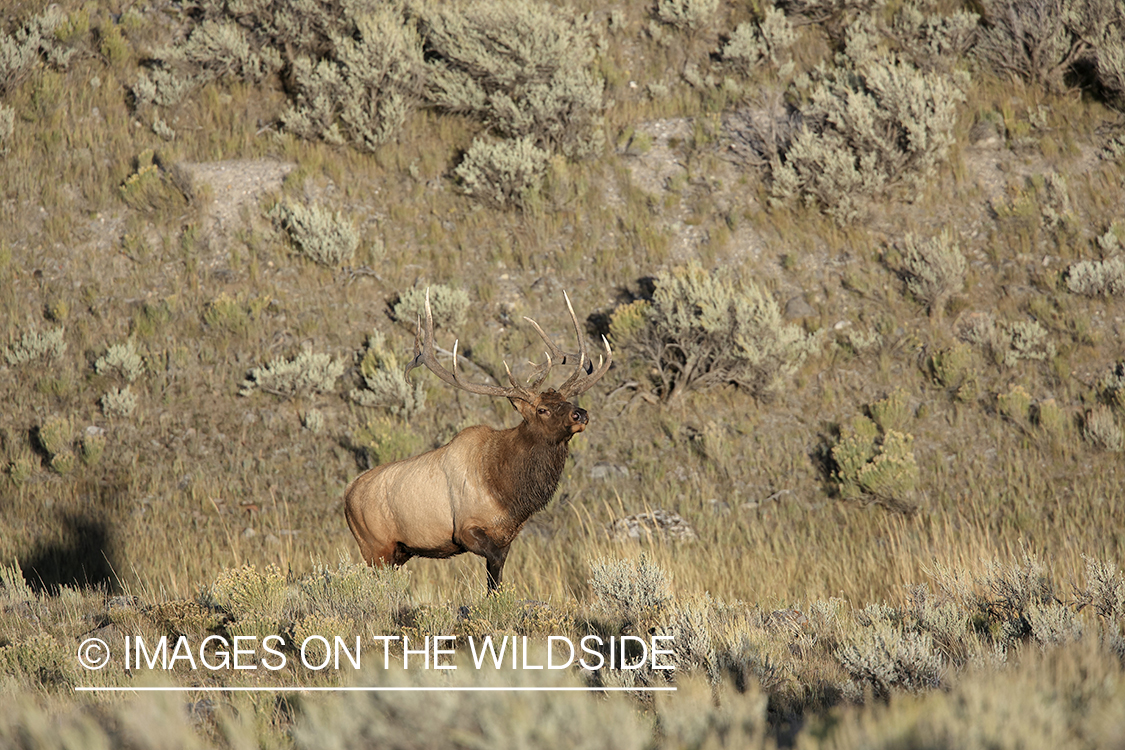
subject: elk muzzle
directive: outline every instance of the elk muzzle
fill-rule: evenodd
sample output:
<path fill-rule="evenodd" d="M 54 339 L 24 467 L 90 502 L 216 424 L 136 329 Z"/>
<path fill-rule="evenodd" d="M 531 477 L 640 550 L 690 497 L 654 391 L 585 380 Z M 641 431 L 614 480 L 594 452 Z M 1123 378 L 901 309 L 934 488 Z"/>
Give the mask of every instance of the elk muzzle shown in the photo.
<path fill-rule="evenodd" d="M 571 429 L 572 433 L 577 433 L 583 431 L 588 423 L 588 413 L 583 409 L 576 407 L 570 412 Z"/>

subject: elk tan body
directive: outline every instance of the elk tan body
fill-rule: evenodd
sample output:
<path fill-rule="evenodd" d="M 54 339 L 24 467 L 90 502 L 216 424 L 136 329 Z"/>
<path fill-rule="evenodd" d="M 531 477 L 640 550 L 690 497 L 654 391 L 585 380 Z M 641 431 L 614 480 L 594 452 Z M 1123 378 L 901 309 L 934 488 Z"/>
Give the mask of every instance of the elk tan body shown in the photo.
<path fill-rule="evenodd" d="M 606 357 L 594 373 L 588 373 L 585 346 L 573 308 L 569 309 L 581 345 L 578 355 L 566 353 L 553 344 L 534 321 L 530 321 L 549 348 L 546 364 L 540 366 L 531 389 L 518 385 L 509 373 L 511 388 L 463 382 L 456 368 L 456 343 L 452 374 L 437 363 L 433 345 L 433 321 L 427 297 L 424 345 L 416 340 L 415 357 L 407 369 L 423 364 L 445 381 L 470 392 L 507 397 L 524 418 L 520 425 L 502 431 L 479 425 L 465 429 L 444 446 L 404 460 L 370 469 L 355 479 L 345 491 L 345 516 L 366 562 L 372 565 L 401 565 L 414 556 L 443 558 L 470 551 L 486 558 L 489 591 L 499 586 L 508 548 L 530 516 L 546 507 L 555 492 L 568 454 L 569 439 L 586 428 L 588 414 L 567 400 L 589 388 L 608 370 L 612 355 L 606 342 Z M 575 359 L 579 360 L 575 372 L 558 390 L 535 392 L 553 365 Z"/>

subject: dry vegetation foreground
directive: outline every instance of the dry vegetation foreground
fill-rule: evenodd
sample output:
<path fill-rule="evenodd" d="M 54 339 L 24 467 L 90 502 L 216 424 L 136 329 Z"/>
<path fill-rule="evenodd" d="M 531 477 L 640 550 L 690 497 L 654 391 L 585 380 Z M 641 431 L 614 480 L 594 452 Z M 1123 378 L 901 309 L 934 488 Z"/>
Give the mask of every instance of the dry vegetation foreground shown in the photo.
<path fill-rule="evenodd" d="M 1121 747 L 1125 731 L 1125 464 L 1125 10 L 1115 0 L 777 0 L 665 0 L 607 5 L 531 0 L 130 3 L 26 0 L 0 14 L 0 698 L 2 747 L 407 747 L 556 746 L 625 747 Z M 342 514 L 342 490 L 362 469 L 436 447 L 470 424 L 513 425 L 509 404 L 451 390 L 418 370 L 403 379 L 424 289 L 431 289 L 440 347 L 459 339 L 465 373 L 485 383 L 539 355 L 530 316 L 559 341 L 569 341 L 561 290 L 614 347 L 614 368 L 582 401 L 591 423 L 575 440 L 557 496 L 514 543 L 499 596 L 484 597 L 484 561 L 468 556 L 375 573 L 360 565 Z M 550 636 L 611 640 L 674 637 L 673 669 L 475 669 L 468 642 L 526 635 L 538 659 Z M 453 636 L 458 670 L 306 667 L 299 645 L 321 635 L 403 657 L 401 641 Z M 75 687 L 341 687 L 624 687 L 607 695 L 372 692 L 85 693 Z M 190 649 L 210 637 L 277 646 L 283 669 L 203 668 Z M 120 660 L 125 637 L 191 652 L 167 669 Z M 75 656 L 89 637 L 105 640 L 116 656 L 103 670 L 85 670 Z"/>

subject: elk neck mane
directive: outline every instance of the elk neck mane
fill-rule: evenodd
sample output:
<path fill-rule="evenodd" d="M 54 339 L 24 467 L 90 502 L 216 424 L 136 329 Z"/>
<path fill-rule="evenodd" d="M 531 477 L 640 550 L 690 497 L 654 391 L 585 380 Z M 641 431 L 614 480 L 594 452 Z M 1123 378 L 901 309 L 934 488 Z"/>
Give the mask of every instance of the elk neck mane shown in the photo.
<path fill-rule="evenodd" d="M 533 514 L 543 509 L 551 500 L 559 483 L 569 452 L 569 438 L 558 443 L 537 435 L 525 421 L 516 427 L 494 433 L 493 451 L 485 464 L 485 478 L 490 490 L 500 503 L 511 515 L 512 520 L 521 525 Z"/>

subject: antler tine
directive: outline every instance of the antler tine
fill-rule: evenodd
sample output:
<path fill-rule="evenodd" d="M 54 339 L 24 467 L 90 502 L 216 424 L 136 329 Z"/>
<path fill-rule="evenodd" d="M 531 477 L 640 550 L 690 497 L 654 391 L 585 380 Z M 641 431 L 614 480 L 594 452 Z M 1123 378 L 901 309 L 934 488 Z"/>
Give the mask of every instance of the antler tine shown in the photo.
<path fill-rule="evenodd" d="M 458 339 L 454 344 L 452 373 L 441 365 L 437 358 L 435 349 L 433 316 L 427 288 L 425 303 L 425 316 L 426 322 L 424 331 L 419 320 L 419 330 L 416 335 L 413 360 L 407 365 L 404 374 L 417 366 L 424 365 L 442 380 L 448 384 L 472 393 L 530 401 L 534 397 L 527 390 L 517 385 L 509 372 L 509 377 L 513 387 L 506 387 L 467 382 L 462 379 L 457 367 L 457 357 Z M 418 338 L 423 339 L 420 346 Z"/>
<path fill-rule="evenodd" d="M 568 399 L 582 394 L 590 388 L 607 373 L 612 361 L 612 352 L 607 339 L 603 334 L 602 339 L 605 352 L 604 358 L 599 356 L 599 366 L 587 375 L 580 367 L 559 389 L 559 394 Z"/>

